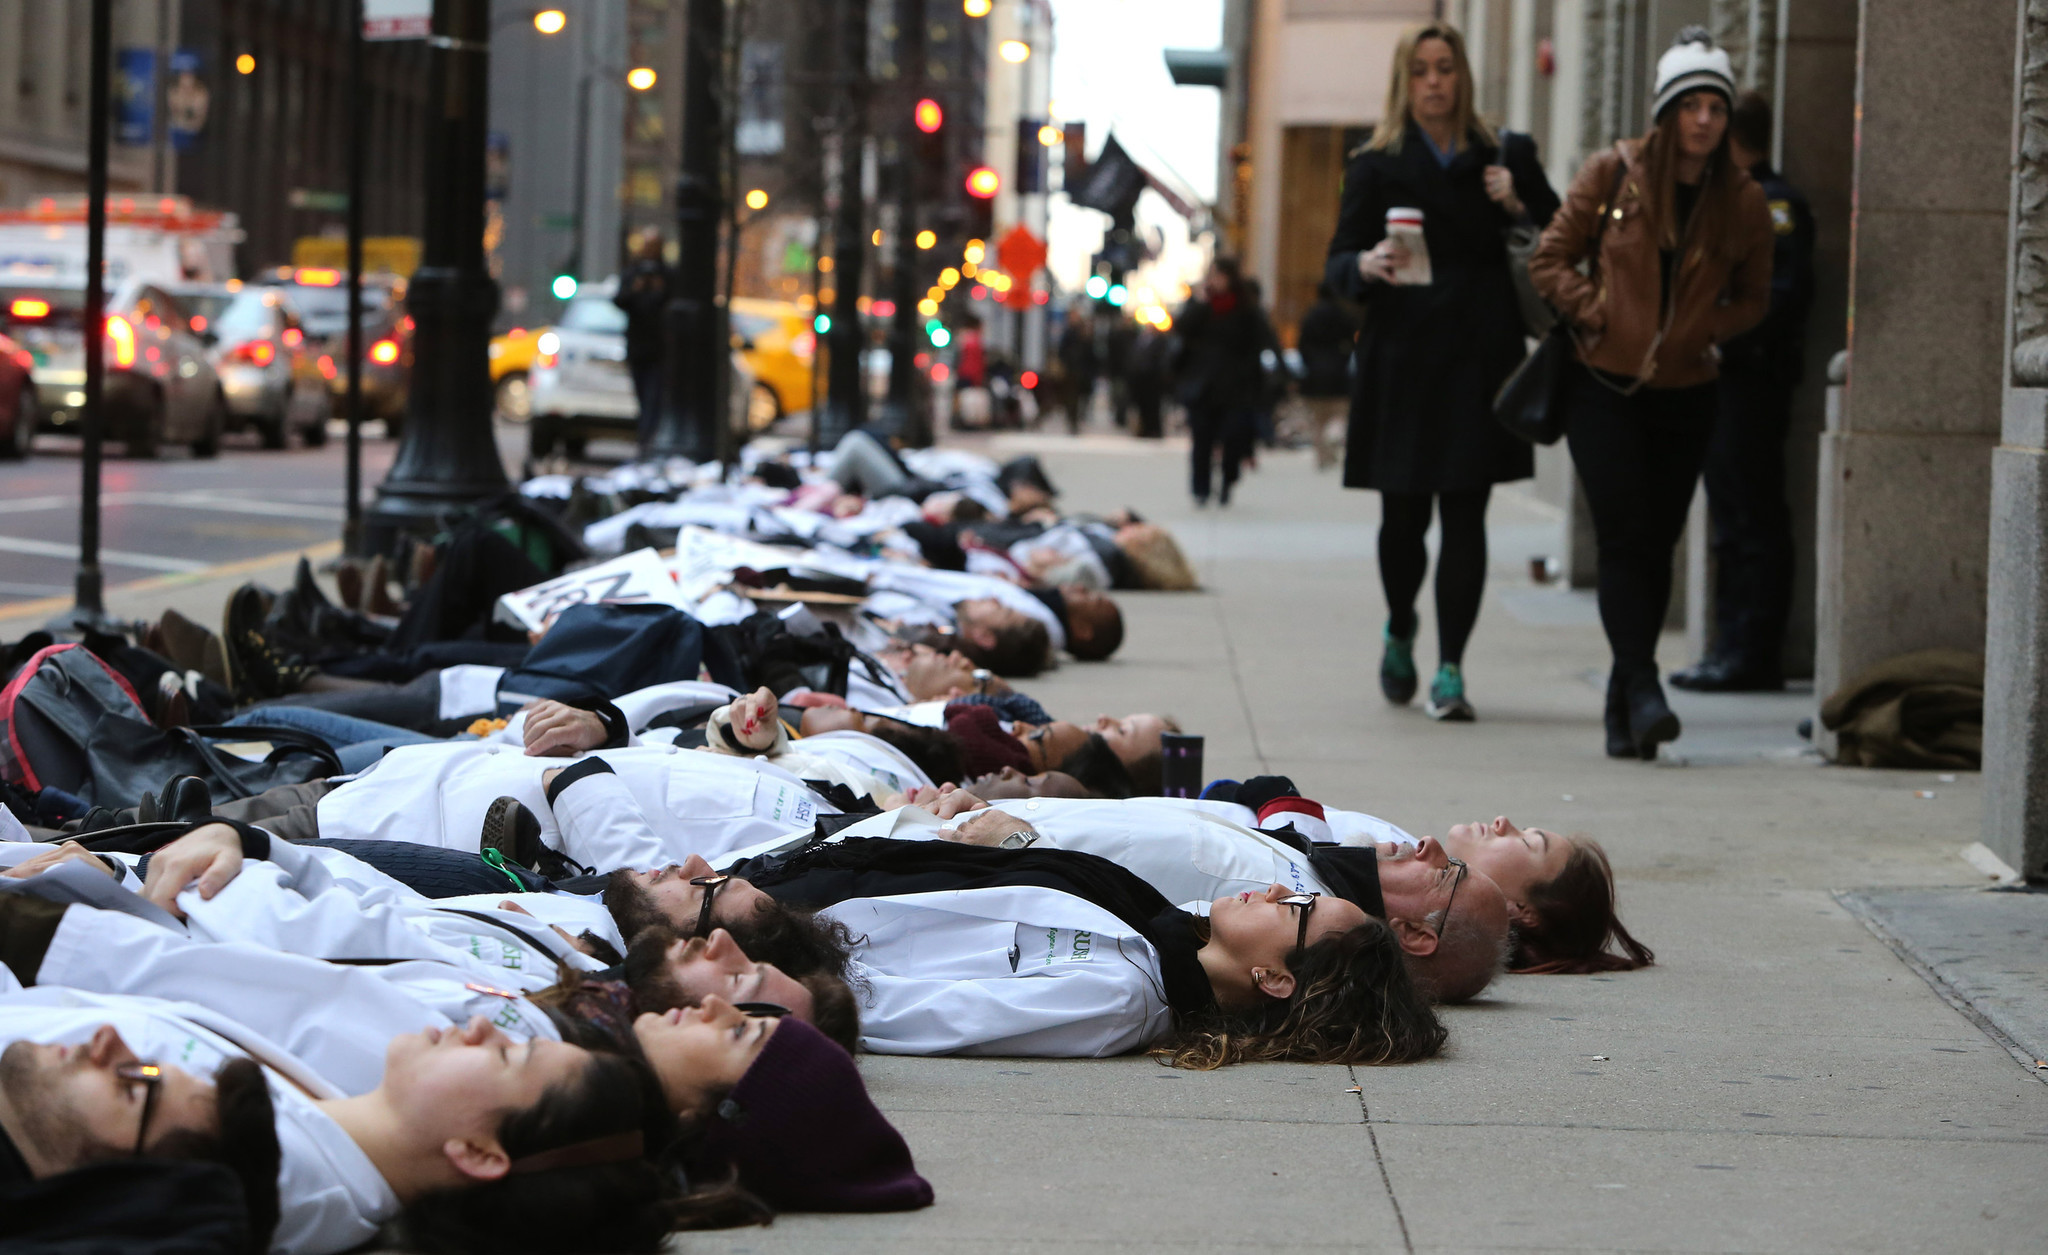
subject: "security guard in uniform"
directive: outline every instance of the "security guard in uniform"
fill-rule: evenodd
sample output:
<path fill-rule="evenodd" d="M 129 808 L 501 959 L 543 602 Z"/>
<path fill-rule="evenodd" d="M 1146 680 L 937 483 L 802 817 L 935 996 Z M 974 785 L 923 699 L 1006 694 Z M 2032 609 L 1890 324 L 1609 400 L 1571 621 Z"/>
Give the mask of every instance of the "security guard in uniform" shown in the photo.
<path fill-rule="evenodd" d="M 1697 691 L 1771 691 L 1783 688 L 1781 652 L 1790 606 L 1794 552 L 1790 511 L 1785 490 L 1785 450 L 1792 392 L 1801 377 L 1805 325 L 1813 298 L 1814 219 L 1805 197 L 1769 165 L 1773 118 L 1770 102 L 1754 91 L 1745 93 L 1732 111 L 1729 128 L 1730 154 L 1764 188 L 1775 234 L 1770 309 L 1763 323 L 1722 346 L 1718 419 L 1705 472 L 1711 519 L 1711 547 L 1717 565 L 1712 643 L 1704 660 L 1670 677 L 1673 685 Z"/>

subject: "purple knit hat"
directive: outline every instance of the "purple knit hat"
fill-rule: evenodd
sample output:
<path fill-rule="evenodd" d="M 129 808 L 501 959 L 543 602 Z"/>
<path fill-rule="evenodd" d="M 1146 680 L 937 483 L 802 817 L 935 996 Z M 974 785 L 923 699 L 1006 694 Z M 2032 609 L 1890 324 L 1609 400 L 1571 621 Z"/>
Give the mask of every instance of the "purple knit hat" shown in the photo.
<path fill-rule="evenodd" d="M 871 1102 L 851 1055 L 808 1023 L 786 1016 L 709 1122 L 696 1158 L 700 1167 L 728 1164 L 739 1173 L 740 1184 L 779 1211 L 882 1211 L 918 1209 L 933 1202 L 933 1188 L 917 1173 L 905 1140 Z"/>

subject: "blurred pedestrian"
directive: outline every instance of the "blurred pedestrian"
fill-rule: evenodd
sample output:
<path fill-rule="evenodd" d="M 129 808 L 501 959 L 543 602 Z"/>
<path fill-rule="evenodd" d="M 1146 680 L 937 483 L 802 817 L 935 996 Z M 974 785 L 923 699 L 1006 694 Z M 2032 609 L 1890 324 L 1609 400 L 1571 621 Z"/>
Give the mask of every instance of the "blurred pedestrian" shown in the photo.
<path fill-rule="evenodd" d="M 1729 121 L 1729 157 L 1763 188 L 1774 234 L 1769 313 L 1761 324 L 1722 345 L 1717 417 L 1705 469 L 1715 563 L 1714 630 L 1708 653 L 1697 665 L 1670 677 L 1675 686 L 1702 691 L 1775 691 L 1783 688 L 1782 647 L 1791 605 L 1794 550 L 1791 514 L 1785 491 L 1785 450 L 1792 396 L 1802 373 L 1805 322 L 1813 299 L 1814 219 L 1805 197 L 1770 166 L 1772 106 L 1754 90 L 1737 101 Z"/>
<path fill-rule="evenodd" d="M 1120 312 L 1109 320 L 1104 336 L 1103 372 L 1109 382 L 1109 401 L 1112 421 L 1119 429 L 1128 429 L 1132 400 L 1130 389 L 1130 361 L 1136 338 L 1136 330 L 1131 320 Z"/>
<path fill-rule="evenodd" d="M 1137 333 L 1130 353 L 1127 371 L 1127 390 L 1136 411 L 1137 419 L 1135 433 L 1139 438 L 1156 439 L 1163 437 L 1163 405 L 1168 387 L 1168 377 L 1173 345 L 1172 336 L 1148 323 Z"/>
<path fill-rule="evenodd" d="M 1492 485 L 1533 475 L 1532 449 L 1503 430 L 1491 415 L 1494 395 L 1525 354 L 1525 329 L 1504 240 L 1512 226 L 1548 224 L 1558 204 L 1529 135 L 1496 131 L 1475 113 L 1473 76 L 1462 36 L 1455 27 L 1440 22 L 1410 29 L 1397 45 L 1383 120 L 1347 168 L 1337 229 L 1329 247 L 1326 280 L 1335 293 L 1364 303 L 1367 313 L 1358 348 L 1343 484 L 1382 494 L 1378 560 L 1388 610 L 1379 680 L 1388 701 L 1405 705 L 1417 691 L 1415 602 L 1429 567 L 1425 539 L 1434 512 L 1441 529 L 1434 589 L 1440 663 L 1429 688 L 1426 712 L 1438 720 L 1468 721 L 1475 715 L 1466 696 L 1461 658 L 1480 609 L 1488 565 L 1485 518 Z M 1411 222 L 1419 215 L 1428 279 L 1416 284 L 1405 265 L 1422 262 L 1387 230 L 1390 215 Z"/>
<path fill-rule="evenodd" d="M 663 320 L 668 298 L 667 270 L 664 239 L 658 231 L 649 228 L 636 237 L 631 265 L 621 279 L 613 302 L 627 315 L 626 354 L 639 409 L 636 438 L 643 453 L 648 448 L 663 404 L 665 370 Z"/>
<path fill-rule="evenodd" d="M 1201 288 L 1175 320 L 1180 349 L 1177 370 L 1180 399 L 1186 404 L 1192 439 L 1191 490 L 1198 508 L 1208 504 L 1215 461 L 1220 452 L 1222 466 L 1219 501 L 1227 506 L 1244 461 L 1252 454 L 1258 408 L 1263 402 L 1266 376 L 1261 354 L 1278 350 L 1278 341 L 1261 307 L 1246 294 L 1240 263 L 1228 256 L 1215 258 Z"/>
<path fill-rule="evenodd" d="M 955 366 L 956 386 L 954 394 L 955 427 L 988 428 L 994 424 L 993 401 L 989 386 L 989 367 L 980 318 L 964 312 L 957 320 Z"/>
<path fill-rule="evenodd" d="M 1769 307 L 1773 234 L 1764 191 L 1730 155 L 1728 114 L 1735 94 L 1731 61 L 1702 27 L 1686 27 L 1658 61 L 1650 132 L 1587 159 L 1529 264 L 1537 288 L 1574 328 L 1579 348 L 1561 394 L 1570 449 L 1596 526 L 1600 615 L 1613 655 L 1604 720 L 1609 756 L 1655 759 L 1658 745 L 1677 738 L 1682 729 L 1659 684 L 1655 652 L 1669 602 L 1673 555 L 1712 439 L 1717 405 L 1718 346 L 1759 323 Z M 1579 270 L 1603 215 L 1596 281 Z"/>
<path fill-rule="evenodd" d="M 1348 414 L 1352 389 L 1351 364 L 1358 328 L 1350 309 L 1340 302 L 1328 282 L 1318 284 L 1316 302 L 1304 313 L 1297 334 L 1297 349 L 1303 366 L 1298 392 L 1307 415 L 1318 469 L 1326 469 L 1336 462 L 1330 428 Z"/>
<path fill-rule="evenodd" d="M 1078 434 L 1091 406 L 1099 369 L 1092 314 L 1086 301 L 1077 299 L 1069 307 L 1056 349 L 1062 368 L 1061 396 L 1070 434 Z"/>

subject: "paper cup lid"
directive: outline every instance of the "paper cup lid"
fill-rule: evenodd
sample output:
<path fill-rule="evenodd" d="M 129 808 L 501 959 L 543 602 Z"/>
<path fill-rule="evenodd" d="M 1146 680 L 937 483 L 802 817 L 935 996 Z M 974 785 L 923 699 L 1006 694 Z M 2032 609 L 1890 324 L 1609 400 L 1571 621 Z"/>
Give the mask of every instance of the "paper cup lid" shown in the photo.
<path fill-rule="evenodd" d="M 1422 224 L 1424 217 L 1423 211 L 1418 208 L 1406 208 L 1396 207 L 1387 210 L 1386 219 L 1389 223 Z"/>

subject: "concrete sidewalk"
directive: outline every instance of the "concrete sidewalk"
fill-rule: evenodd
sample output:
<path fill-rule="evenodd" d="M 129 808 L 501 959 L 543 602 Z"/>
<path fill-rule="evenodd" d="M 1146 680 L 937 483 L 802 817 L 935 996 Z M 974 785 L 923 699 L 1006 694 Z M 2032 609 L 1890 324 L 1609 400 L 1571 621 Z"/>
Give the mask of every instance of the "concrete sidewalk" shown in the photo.
<path fill-rule="evenodd" d="M 1062 717 L 1163 709 L 1206 737 L 1209 775 L 1291 774 L 1307 794 L 1384 815 L 1419 834 L 1495 814 L 1600 837 L 1617 865 L 1625 920 L 1660 956 L 1655 968 L 1609 977 L 1509 977 L 1483 1003 L 1449 1012 L 1453 1046 L 1441 1061 L 1386 1070 L 1266 1064 L 1191 1075 L 1138 1059 L 1080 1061 L 864 1059 L 870 1086 L 907 1135 L 939 1202 L 914 1215 L 785 1217 L 771 1228 L 679 1238 L 689 1252 L 1010 1251 L 2036 1251 L 2048 1240 L 2048 1088 L 1938 997 L 1831 896 L 1834 889 L 1984 884 L 1957 853 L 1979 835 L 1979 779 L 1818 766 L 1792 731 L 1811 698 L 1698 698 L 1680 710 L 1693 729 L 1668 765 L 1604 758 L 1598 711 L 1607 655 L 1587 598 L 1528 585 L 1527 557 L 1554 551 L 1552 519 L 1531 499 L 1505 489 L 1492 507 L 1495 579 L 1465 668 L 1479 723 L 1446 727 L 1383 702 L 1374 682 L 1383 612 L 1372 555 L 1375 497 L 1343 491 L 1302 454 L 1267 454 L 1229 511 L 1193 512 L 1184 490 L 1185 454 L 1116 440 L 1010 437 L 997 446 L 1040 451 L 1073 508 L 1127 504 L 1174 528 L 1200 569 L 1207 592 L 1123 596 L 1129 637 L 1113 663 L 1069 666 L 1026 687 Z M 1426 592 L 1420 664 L 1436 663 Z"/>

